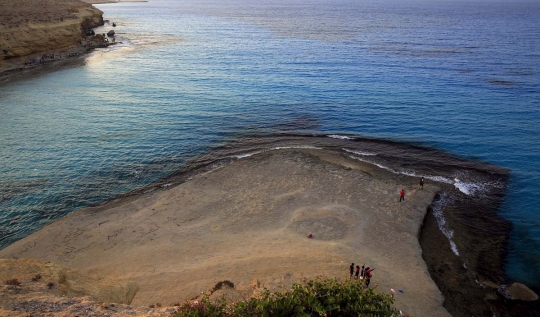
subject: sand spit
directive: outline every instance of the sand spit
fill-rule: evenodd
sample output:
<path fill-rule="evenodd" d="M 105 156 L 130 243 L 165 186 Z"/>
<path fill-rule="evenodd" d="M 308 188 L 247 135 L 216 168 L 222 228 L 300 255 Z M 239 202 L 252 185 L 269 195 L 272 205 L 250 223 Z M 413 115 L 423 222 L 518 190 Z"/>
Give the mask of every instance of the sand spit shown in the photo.
<path fill-rule="evenodd" d="M 423 259 L 418 237 L 427 208 L 440 188 L 431 183 L 419 191 L 416 178 L 395 174 L 334 152 L 308 149 L 286 149 L 254 155 L 208 173 L 200 174 L 179 185 L 91 208 L 82 209 L 46 226 L 40 230 L 0 251 L 1 258 L 33 258 L 74 268 L 84 273 L 138 283 L 140 288 L 131 305 L 147 305 L 158 302 L 168 304 L 196 297 L 220 281 L 229 280 L 240 290 L 258 286 L 278 290 L 287 288 L 295 281 L 316 276 L 347 278 L 350 262 L 376 268 L 372 282 L 380 291 L 403 290 L 396 293 L 396 307 L 415 316 L 450 316 L 442 306 L 444 298 L 430 277 Z M 399 203 L 398 193 L 402 187 L 407 191 L 406 201 Z M 313 233 L 314 239 L 307 239 L 307 233 Z"/>

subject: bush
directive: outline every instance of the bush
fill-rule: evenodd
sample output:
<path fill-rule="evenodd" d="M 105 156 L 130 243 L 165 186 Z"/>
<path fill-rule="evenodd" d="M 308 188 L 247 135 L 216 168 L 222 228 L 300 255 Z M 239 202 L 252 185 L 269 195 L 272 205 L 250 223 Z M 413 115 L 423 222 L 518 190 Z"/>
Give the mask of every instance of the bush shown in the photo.
<path fill-rule="evenodd" d="M 365 289 L 364 284 L 358 281 L 350 280 L 339 282 L 335 279 L 324 280 L 318 279 L 304 284 L 294 284 L 291 291 L 270 293 L 267 289 L 258 297 L 234 304 L 226 305 L 224 297 L 214 303 L 206 296 L 199 302 L 183 304 L 176 313 L 176 317 L 207 317 L 230 316 L 343 316 L 386 317 L 400 314 L 397 310 L 392 307 L 393 299 L 390 294 L 376 292 L 372 289 Z"/>

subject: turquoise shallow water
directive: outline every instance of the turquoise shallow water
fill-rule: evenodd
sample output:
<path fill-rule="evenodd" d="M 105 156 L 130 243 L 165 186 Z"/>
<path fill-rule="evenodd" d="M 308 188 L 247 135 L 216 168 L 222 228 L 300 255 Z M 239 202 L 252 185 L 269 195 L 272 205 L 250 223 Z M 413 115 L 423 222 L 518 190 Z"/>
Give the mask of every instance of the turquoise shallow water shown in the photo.
<path fill-rule="evenodd" d="M 105 18 L 117 22 L 118 37 L 129 38 L 120 48 L 92 53 L 84 67 L 68 69 L 0 87 L 0 246 L 23 237 L 48 222 L 78 208 L 101 201 L 149 183 L 179 169 L 189 159 L 242 135 L 286 131 L 360 135 L 409 142 L 438 148 L 466 158 L 498 164 L 511 170 L 508 192 L 500 214 L 514 223 L 506 272 L 511 278 L 540 288 L 540 152 L 540 33 L 538 26 L 540 3 L 384 2 L 340 1 L 336 2 L 268 1 L 163 1 L 101 5 Z"/>

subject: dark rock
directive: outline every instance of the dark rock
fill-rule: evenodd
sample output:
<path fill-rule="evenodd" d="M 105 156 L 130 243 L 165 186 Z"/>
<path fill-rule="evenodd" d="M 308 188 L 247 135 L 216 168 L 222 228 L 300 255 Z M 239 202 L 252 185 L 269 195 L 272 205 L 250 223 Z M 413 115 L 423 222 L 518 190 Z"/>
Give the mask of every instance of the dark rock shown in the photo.
<path fill-rule="evenodd" d="M 513 300 L 534 301 L 538 300 L 538 295 L 530 289 L 525 285 L 520 283 L 513 283 L 513 284 L 508 287 L 507 286 L 507 291 Z"/>

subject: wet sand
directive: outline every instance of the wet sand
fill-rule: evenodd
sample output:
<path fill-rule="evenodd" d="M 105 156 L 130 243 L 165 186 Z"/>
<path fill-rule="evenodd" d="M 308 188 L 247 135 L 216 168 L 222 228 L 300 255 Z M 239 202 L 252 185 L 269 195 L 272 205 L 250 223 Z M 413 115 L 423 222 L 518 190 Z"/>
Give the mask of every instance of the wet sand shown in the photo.
<path fill-rule="evenodd" d="M 394 174 L 335 152 L 309 149 L 288 149 L 254 155 L 213 171 L 200 174 L 179 185 L 111 201 L 103 205 L 79 210 L 49 225 L 0 251 L 1 258 L 34 258 L 75 268 L 83 272 L 137 283 L 140 288 L 131 305 L 146 305 L 158 302 L 166 304 L 183 301 L 198 296 L 220 281 L 229 280 L 239 289 L 251 287 L 254 278 L 263 286 L 275 290 L 288 288 L 292 282 L 305 278 L 328 277 L 347 278 L 350 262 L 375 268 L 371 286 L 387 293 L 392 288 L 396 290 L 396 307 L 414 316 L 451 316 L 442 306 L 444 298 L 429 275 L 418 240 L 425 213 L 440 188 L 429 182 L 422 191 L 418 189 L 417 178 Z M 398 202 L 401 187 L 407 192 L 405 202 Z M 308 233 L 313 233 L 313 239 L 306 238 Z"/>

